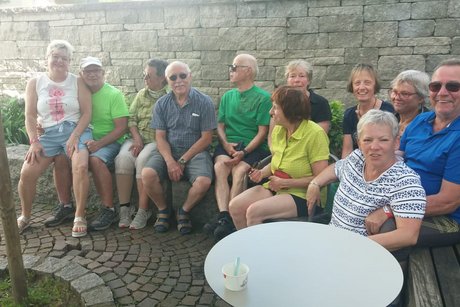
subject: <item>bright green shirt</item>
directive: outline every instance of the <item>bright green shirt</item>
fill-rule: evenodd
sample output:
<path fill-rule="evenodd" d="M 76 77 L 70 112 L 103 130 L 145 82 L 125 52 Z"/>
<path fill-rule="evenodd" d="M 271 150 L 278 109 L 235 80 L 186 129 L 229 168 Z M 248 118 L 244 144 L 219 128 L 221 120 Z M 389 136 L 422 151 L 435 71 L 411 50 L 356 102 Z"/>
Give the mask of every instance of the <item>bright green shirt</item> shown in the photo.
<path fill-rule="evenodd" d="M 280 170 L 288 174 L 293 178 L 309 177 L 313 175 L 311 164 L 315 162 L 329 159 L 329 140 L 327 135 L 322 128 L 311 120 L 303 120 L 295 132 L 287 139 L 287 132 L 285 128 L 279 125 L 275 126 L 272 132 L 272 154 L 271 167 L 272 175 L 276 170 Z M 291 188 L 278 191 L 277 194 L 282 194 L 287 193 L 306 199 L 306 194 L 307 186 L 300 188 Z M 264 184 L 264 187 L 268 188 L 268 184 Z"/>
<path fill-rule="evenodd" d="M 218 123 L 225 123 L 225 133 L 228 142 L 238 143 L 242 140 L 246 147 L 252 139 L 257 135 L 259 126 L 268 126 L 270 122 L 270 116 L 269 111 L 271 108 L 271 103 L 270 94 L 257 86 L 254 86 L 247 91 L 241 92 L 236 89 L 229 90 L 222 97 L 218 113 Z M 261 144 L 261 148 L 268 151 L 268 146 L 266 140 Z"/>
<path fill-rule="evenodd" d="M 100 90 L 92 95 L 92 118 L 91 123 L 93 127 L 93 137 L 95 141 L 100 139 L 114 130 L 115 126 L 113 119 L 129 116 L 128 108 L 125 102 L 124 97 L 121 91 L 112 86 L 107 83 L 106 82 Z M 123 143 L 125 137 L 124 135 L 117 140 L 118 143 Z"/>
<path fill-rule="evenodd" d="M 151 119 L 152 121 L 153 108 L 157 100 L 168 92 L 165 87 L 158 91 L 149 91 L 146 87 L 138 92 L 130 106 L 129 111 L 130 115 L 128 123 L 128 127 L 137 127 L 138 131 L 141 136 L 144 143 L 145 144 L 155 141 L 155 130 L 150 127 Z"/>

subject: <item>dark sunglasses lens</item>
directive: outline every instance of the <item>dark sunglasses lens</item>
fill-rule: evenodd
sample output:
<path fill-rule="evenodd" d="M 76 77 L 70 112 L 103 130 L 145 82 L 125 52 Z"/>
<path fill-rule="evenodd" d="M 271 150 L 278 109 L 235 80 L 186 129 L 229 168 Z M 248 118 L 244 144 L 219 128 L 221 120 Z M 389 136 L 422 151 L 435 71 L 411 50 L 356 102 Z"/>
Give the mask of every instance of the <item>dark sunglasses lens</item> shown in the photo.
<path fill-rule="evenodd" d="M 172 81 L 176 81 L 177 79 L 177 75 L 172 75 L 168 78 Z"/>
<path fill-rule="evenodd" d="M 233 64 L 231 65 L 229 65 L 229 69 L 231 72 L 235 72 L 237 68 L 237 66 Z"/>
<path fill-rule="evenodd" d="M 438 82 L 433 82 L 429 83 L 429 90 L 433 92 L 439 92 L 442 86 L 442 83 Z"/>
<path fill-rule="evenodd" d="M 458 92 L 460 89 L 460 83 L 456 82 L 447 82 L 445 86 L 448 91 L 451 92 Z"/>
<path fill-rule="evenodd" d="M 187 78 L 187 74 L 183 73 L 179 74 L 179 77 L 182 79 L 186 79 Z"/>

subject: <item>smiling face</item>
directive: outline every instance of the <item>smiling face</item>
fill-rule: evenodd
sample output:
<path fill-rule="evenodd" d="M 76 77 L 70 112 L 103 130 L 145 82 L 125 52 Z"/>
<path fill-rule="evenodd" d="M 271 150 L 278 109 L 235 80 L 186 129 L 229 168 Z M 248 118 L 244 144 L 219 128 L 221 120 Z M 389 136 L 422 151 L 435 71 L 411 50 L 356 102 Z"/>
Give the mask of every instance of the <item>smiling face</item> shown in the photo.
<path fill-rule="evenodd" d="M 371 123 L 364 125 L 358 141 L 360 150 L 361 150 L 365 158 L 366 163 L 377 169 L 386 169 L 395 162 L 395 152 L 399 147 L 399 139 L 394 137 L 393 136 L 391 127 L 387 125 Z"/>
<path fill-rule="evenodd" d="M 460 83 L 460 66 L 456 65 L 454 66 L 442 66 L 434 72 L 432 78 L 432 82 L 441 82 L 443 85 L 439 91 L 440 92 L 434 92 L 430 90 L 430 99 L 433 109 L 437 115 L 448 119 L 454 119 L 460 115 L 460 91 L 454 92 L 448 91 L 445 87 L 445 83 L 452 81 Z"/>
<path fill-rule="evenodd" d="M 375 99 L 375 93 L 376 81 L 374 77 L 368 72 L 364 70 L 358 72 L 353 76 L 352 80 L 353 94 L 359 102 L 367 102 L 371 101 Z"/>
<path fill-rule="evenodd" d="M 292 86 L 294 86 L 308 89 L 310 82 L 308 75 L 306 71 L 300 67 L 296 67 L 290 71 L 289 72 L 287 76 L 287 85 Z"/>
<path fill-rule="evenodd" d="M 400 114 L 410 114 L 417 111 L 423 103 L 424 99 L 418 95 L 414 86 L 406 82 L 402 82 L 395 85 L 390 92 L 390 98 L 393 104 L 395 111 Z"/>
<path fill-rule="evenodd" d="M 100 66 L 92 64 L 82 69 L 80 75 L 81 75 L 83 80 L 88 87 L 91 91 L 93 93 L 97 92 L 104 84 L 104 70 Z"/>
<path fill-rule="evenodd" d="M 191 74 L 187 69 L 187 67 L 178 62 L 169 65 L 166 71 L 167 80 L 170 87 L 174 94 L 178 97 L 182 97 L 187 96 L 189 92 L 191 87 L 191 83 L 192 79 Z M 186 77 L 183 79 L 180 77 Z"/>
<path fill-rule="evenodd" d="M 48 64 L 48 68 L 50 72 L 56 72 L 60 73 L 64 72 L 68 72 L 70 63 L 70 57 L 68 51 L 64 48 L 58 48 L 60 49 L 55 49 L 51 51 L 47 58 Z"/>

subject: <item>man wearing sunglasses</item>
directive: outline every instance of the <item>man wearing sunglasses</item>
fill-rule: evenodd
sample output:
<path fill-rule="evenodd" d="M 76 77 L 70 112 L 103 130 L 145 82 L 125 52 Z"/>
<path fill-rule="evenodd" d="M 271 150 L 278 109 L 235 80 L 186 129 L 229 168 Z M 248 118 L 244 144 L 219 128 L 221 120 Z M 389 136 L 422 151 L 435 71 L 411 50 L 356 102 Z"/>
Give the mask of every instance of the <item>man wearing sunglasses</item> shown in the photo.
<path fill-rule="evenodd" d="M 205 230 L 212 233 L 217 241 L 236 230 L 228 210 L 230 200 L 244 190 L 243 182 L 245 175 L 250 169 L 252 165 L 269 155 L 267 140 L 268 126 L 270 122 L 270 116 L 269 111 L 271 107 L 270 93 L 254 85 L 254 81 L 258 71 L 257 62 L 253 56 L 248 54 L 241 54 L 236 56 L 229 68 L 230 81 L 235 84 L 236 88 L 229 91 L 224 94 L 219 105 L 217 134 L 220 142 L 215 151 L 214 156 L 215 161 L 214 168 L 216 176 L 215 187 L 215 193 L 219 212 L 217 223 L 213 222 L 206 224 Z M 231 189 L 227 178 L 231 173 L 232 177 L 232 184 Z"/>
<path fill-rule="evenodd" d="M 142 171 L 142 181 L 146 192 L 154 202 L 158 209 L 157 219 L 154 225 L 155 232 L 166 232 L 169 228 L 172 211 L 167 205 L 163 190 L 162 183 L 166 178 L 176 183 L 185 176 L 192 185 L 189 191 L 183 206 L 179 208 L 176 216 L 178 229 L 181 234 L 189 234 L 192 229 L 189 213 L 202 198 L 210 187 L 213 172 L 212 167 L 212 161 L 208 151 L 212 138 L 213 131 L 216 127 L 215 109 L 211 98 L 191 86 L 192 76 L 188 65 L 179 61 L 175 61 L 167 66 L 165 73 L 169 86 L 172 91 L 158 100 L 154 108 L 151 127 L 156 130 L 156 136 L 157 148 L 147 162 Z"/>
<path fill-rule="evenodd" d="M 420 175 L 422 184 L 426 192 L 427 200 L 425 217 L 422 224 L 417 245 L 424 246 L 430 246 L 451 245 L 460 242 L 460 162 L 460 94 L 460 59 L 452 59 L 441 62 L 433 73 L 431 82 L 429 86 L 429 95 L 433 111 L 420 114 L 408 125 L 401 139 L 400 149 L 404 154 L 405 162 Z M 372 221 L 377 229 L 394 213 L 377 210 L 373 215 Z"/>

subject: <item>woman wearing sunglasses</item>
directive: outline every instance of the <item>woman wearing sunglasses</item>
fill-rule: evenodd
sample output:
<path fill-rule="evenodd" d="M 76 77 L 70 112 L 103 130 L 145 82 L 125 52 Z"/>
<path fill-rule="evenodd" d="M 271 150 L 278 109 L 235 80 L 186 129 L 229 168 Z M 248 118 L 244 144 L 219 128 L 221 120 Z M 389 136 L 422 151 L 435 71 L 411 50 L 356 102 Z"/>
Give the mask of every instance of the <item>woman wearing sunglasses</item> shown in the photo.
<path fill-rule="evenodd" d="M 396 117 L 399 123 L 399 134 L 401 137 L 407 125 L 419 114 L 430 110 L 425 105 L 429 102 L 428 93 L 429 76 L 424 72 L 413 70 L 407 70 L 400 73 L 391 83 L 391 87 L 388 92 L 389 97 L 394 107 Z"/>
<path fill-rule="evenodd" d="M 432 81 L 429 85 L 429 94 L 433 111 L 418 115 L 407 127 L 401 139 L 400 149 L 403 153 L 407 165 L 413 169 L 420 175 L 422 184 L 427 196 L 426 214 L 421 227 L 420 234 L 417 244 L 423 246 L 451 245 L 460 242 L 460 156 L 460 59 L 451 59 L 443 62 L 434 70 Z M 368 222 L 376 224 L 378 229 L 388 218 L 382 210 L 377 210 Z"/>

